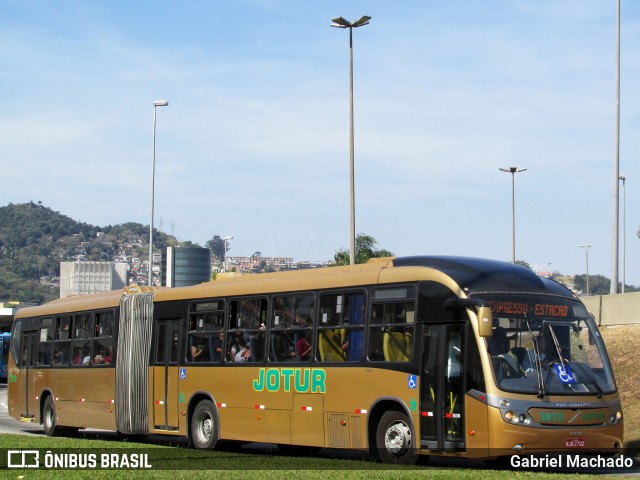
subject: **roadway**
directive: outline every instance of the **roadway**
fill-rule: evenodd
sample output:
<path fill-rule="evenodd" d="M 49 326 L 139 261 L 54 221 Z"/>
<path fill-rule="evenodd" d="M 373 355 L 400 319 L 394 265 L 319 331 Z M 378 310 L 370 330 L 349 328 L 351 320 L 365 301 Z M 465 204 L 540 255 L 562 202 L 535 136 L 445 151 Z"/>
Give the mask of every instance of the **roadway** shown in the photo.
<path fill-rule="evenodd" d="M 42 435 L 43 433 L 42 426 L 38 424 L 33 425 L 29 423 L 18 421 L 9 416 L 8 412 L 7 389 L 7 384 L 0 384 L 0 433 L 5 434 L 9 433 L 12 434 L 35 435 Z"/>

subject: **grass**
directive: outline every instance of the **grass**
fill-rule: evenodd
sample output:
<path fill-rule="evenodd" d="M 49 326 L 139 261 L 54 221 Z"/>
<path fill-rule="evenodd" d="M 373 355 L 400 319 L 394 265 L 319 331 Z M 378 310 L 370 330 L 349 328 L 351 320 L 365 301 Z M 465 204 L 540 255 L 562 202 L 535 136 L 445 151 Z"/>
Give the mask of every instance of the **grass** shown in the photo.
<path fill-rule="evenodd" d="M 629 325 L 631 326 L 602 327 L 601 330 L 611 361 L 622 403 L 625 426 L 624 440 L 625 446 L 640 447 L 640 402 L 637 398 L 640 384 L 640 368 L 638 368 L 637 353 L 640 346 L 640 325 Z"/>

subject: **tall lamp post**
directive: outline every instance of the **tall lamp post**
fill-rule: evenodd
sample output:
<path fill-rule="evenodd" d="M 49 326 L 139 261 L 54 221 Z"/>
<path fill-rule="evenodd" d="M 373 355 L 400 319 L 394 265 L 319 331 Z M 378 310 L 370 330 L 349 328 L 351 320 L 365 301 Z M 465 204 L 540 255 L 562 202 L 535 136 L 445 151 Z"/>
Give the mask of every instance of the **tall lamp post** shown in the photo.
<path fill-rule="evenodd" d="M 153 135 L 153 152 L 152 175 L 151 209 L 150 229 L 149 240 L 149 264 L 148 285 L 152 287 L 153 265 L 153 237 L 154 215 L 155 191 L 155 169 L 156 147 L 156 119 L 157 107 L 169 106 L 169 102 L 165 100 L 157 100 L 153 102 L 154 110 Z"/>
<path fill-rule="evenodd" d="M 590 293 L 589 286 L 589 249 L 594 246 L 591 244 L 580 244 L 582 245 L 577 245 L 581 248 L 585 248 L 586 256 L 586 293 L 588 297 Z"/>
<path fill-rule="evenodd" d="M 234 239 L 233 238 L 233 236 L 225 236 L 224 239 L 224 272 L 228 271 L 227 270 L 227 258 L 228 244 L 228 240 Z"/>
<path fill-rule="evenodd" d="M 620 174 L 619 178 L 622 182 L 623 210 L 622 213 L 622 282 L 621 293 L 625 293 L 625 286 L 626 254 L 626 176 Z"/>
<path fill-rule="evenodd" d="M 516 243 L 515 236 L 515 179 L 515 173 L 525 172 L 528 169 L 524 168 L 521 169 L 517 167 L 510 167 L 508 168 L 501 168 L 498 169 L 504 172 L 511 173 L 512 177 L 512 263 L 516 263 L 516 256 L 515 247 Z"/>
<path fill-rule="evenodd" d="M 615 82 L 615 117 L 614 124 L 614 173 L 613 194 L 612 249 L 612 268 L 610 290 L 610 294 L 614 294 L 618 293 L 618 277 L 619 255 L 619 182 L 620 170 L 619 166 L 620 148 L 620 0 L 616 1 L 616 59 Z"/>
<path fill-rule="evenodd" d="M 350 67 L 350 250 L 350 265 L 355 264 L 355 203 L 354 170 L 354 117 L 353 84 L 353 47 L 352 34 L 353 28 L 360 27 L 369 24 L 370 16 L 361 16 L 358 20 L 351 22 L 341 17 L 332 18 L 332 22 L 331 26 L 337 28 L 349 29 Z"/>

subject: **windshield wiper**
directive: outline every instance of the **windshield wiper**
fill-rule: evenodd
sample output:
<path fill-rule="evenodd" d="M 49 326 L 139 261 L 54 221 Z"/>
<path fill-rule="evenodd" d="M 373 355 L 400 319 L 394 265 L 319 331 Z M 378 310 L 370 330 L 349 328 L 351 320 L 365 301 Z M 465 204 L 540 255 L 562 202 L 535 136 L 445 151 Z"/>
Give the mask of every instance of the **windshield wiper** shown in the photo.
<path fill-rule="evenodd" d="M 528 319 L 525 316 L 524 320 L 533 341 L 534 350 L 535 354 L 536 370 L 538 381 L 538 387 L 539 391 L 538 394 L 538 398 L 542 398 L 546 395 L 542 373 L 542 363 L 540 358 L 540 354 L 536 338 L 535 337 L 530 326 Z"/>
<path fill-rule="evenodd" d="M 560 363 L 563 369 L 566 369 L 565 362 L 563 358 L 562 351 L 558 340 L 554 330 L 552 326 L 549 324 L 547 324 L 551 335 L 554 347 L 555 350 Z"/>

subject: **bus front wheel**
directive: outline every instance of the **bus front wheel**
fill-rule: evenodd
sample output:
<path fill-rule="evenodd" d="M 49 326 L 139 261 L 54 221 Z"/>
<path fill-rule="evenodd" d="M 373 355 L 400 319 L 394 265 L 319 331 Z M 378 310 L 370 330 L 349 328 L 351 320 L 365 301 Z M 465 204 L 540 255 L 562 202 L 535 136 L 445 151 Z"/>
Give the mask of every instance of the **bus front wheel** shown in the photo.
<path fill-rule="evenodd" d="M 218 433 L 218 424 L 213 403 L 209 400 L 202 400 L 197 405 L 193 412 L 191 419 L 190 439 L 195 448 L 200 449 L 213 449 L 217 443 Z"/>
<path fill-rule="evenodd" d="M 56 417 L 55 406 L 53 398 L 50 394 L 46 399 L 43 408 L 42 421 L 44 429 L 45 434 L 50 437 L 55 436 L 60 433 L 61 429 L 56 427 Z"/>
<path fill-rule="evenodd" d="M 376 435 L 376 444 L 377 454 L 383 463 L 394 464 L 413 464 L 417 461 L 417 456 L 410 419 L 405 414 L 398 411 L 387 411 L 382 416 L 378 424 Z"/>

